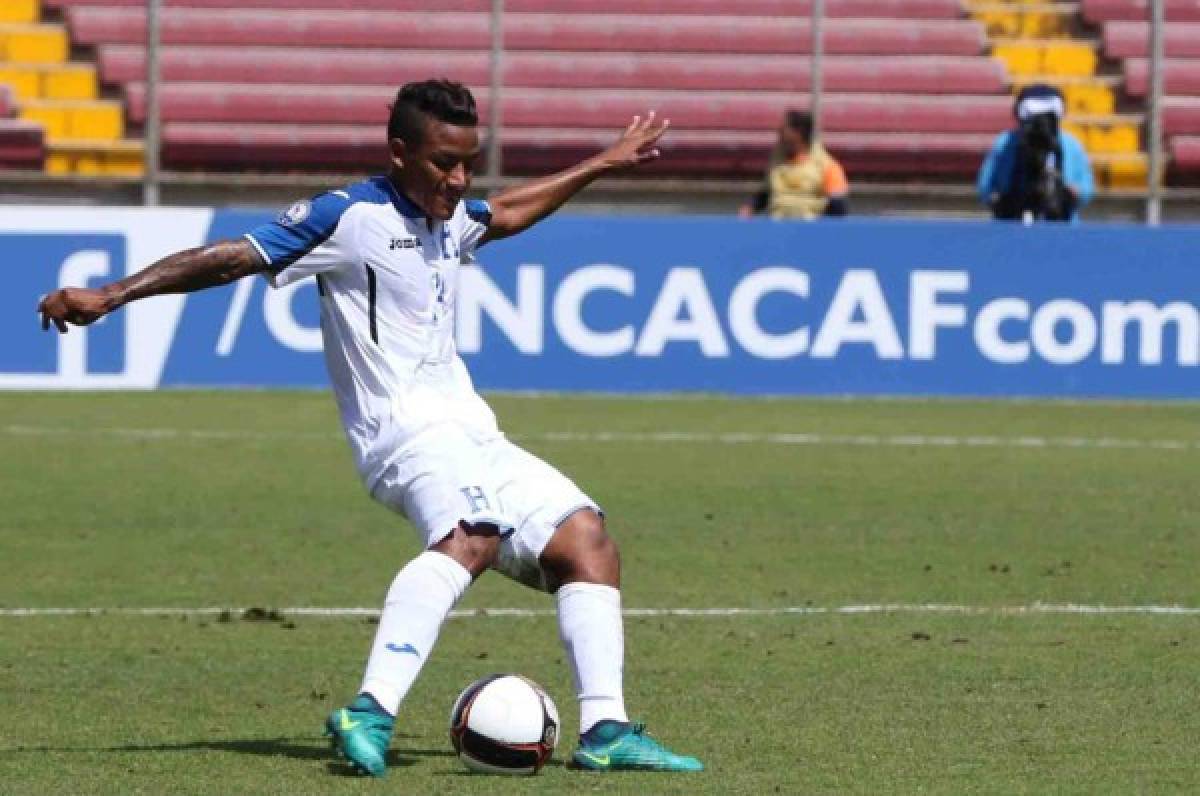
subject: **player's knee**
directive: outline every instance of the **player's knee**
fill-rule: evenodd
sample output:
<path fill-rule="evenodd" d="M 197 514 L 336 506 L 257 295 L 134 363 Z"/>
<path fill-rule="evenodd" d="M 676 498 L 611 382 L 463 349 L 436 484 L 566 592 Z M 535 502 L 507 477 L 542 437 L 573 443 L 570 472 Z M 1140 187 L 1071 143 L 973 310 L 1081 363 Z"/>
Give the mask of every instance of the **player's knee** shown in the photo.
<path fill-rule="evenodd" d="M 620 558 L 616 543 L 607 533 L 603 519 L 596 511 L 583 510 L 578 512 L 560 526 L 542 554 L 542 565 L 559 585 L 572 582 L 598 583 L 618 587 L 620 577 Z"/>
<path fill-rule="evenodd" d="M 498 555 L 501 538 L 499 530 L 496 526 L 488 524 L 469 525 L 461 522 L 452 533 L 430 548 L 451 557 L 469 571 L 473 577 L 477 577 L 495 563 Z"/>

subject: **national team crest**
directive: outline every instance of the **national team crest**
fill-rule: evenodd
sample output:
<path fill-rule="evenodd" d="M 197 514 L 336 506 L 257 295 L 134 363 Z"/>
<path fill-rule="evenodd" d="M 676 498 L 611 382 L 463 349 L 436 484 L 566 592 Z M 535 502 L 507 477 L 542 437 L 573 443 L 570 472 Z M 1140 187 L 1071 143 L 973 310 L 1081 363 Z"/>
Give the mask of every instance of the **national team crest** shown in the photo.
<path fill-rule="evenodd" d="M 301 223 L 310 216 L 311 208 L 311 202 L 304 200 L 296 202 L 287 209 L 279 218 L 279 222 L 285 225 L 292 225 Z"/>

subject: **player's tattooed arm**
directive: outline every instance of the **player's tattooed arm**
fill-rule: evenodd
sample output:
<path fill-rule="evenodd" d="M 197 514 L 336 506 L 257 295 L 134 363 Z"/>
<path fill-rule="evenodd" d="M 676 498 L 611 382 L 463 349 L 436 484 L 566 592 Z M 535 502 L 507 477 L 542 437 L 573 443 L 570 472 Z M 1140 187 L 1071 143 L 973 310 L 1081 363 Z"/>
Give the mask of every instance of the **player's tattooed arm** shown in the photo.
<path fill-rule="evenodd" d="M 124 279 L 96 288 L 62 288 L 43 297 L 38 306 L 43 329 L 48 329 L 52 322 L 60 332 L 67 332 L 68 324 L 85 326 L 135 300 L 162 294 L 192 292 L 229 283 L 264 270 L 267 264 L 249 240 L 240 239 L 217 242 L 173 254 Z"/>
<path fill-rule="evenodd" d="M 669 119 L 659 119 L 653 110 L 644 117 L 635 116 L 629 126 L 614 144 L 602 152 L 566 170 L 507 189 L 489 198 L 492 214 L 492 220 L 482 242 L 499 239 L 521 232 L 552 213 L 589 184 L 602 176 L 627 170 L 658 158 L 661 154 L 656 145 L 669 126 Z"/>

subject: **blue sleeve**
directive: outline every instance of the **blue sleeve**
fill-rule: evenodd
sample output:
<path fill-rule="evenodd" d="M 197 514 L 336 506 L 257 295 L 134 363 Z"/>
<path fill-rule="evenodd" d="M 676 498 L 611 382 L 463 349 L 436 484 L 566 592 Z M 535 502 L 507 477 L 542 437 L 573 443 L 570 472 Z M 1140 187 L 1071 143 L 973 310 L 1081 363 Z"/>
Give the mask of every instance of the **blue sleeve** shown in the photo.
<path fill-rule="evenodd" d="M 464 211 L 461 224 L 458 232 L 460 249 L 464 254 L 468 254 L 475 248 L 486 233 L 492 223 L 492 211 L 489 203 L 484 200 L 468 199 L 463 201 Z"/>
<path fill-rule="evenodd" d="M 467 199 L 465 202 L 465 209 L 468 216 L 474 222 L 484 225 L 485 227 L 490 226 L 492 216 L 492 212 L 489 204 L 486 200 L 472 199 Z"/>
<path fill-rule="evenodd" d="M 327 241 L 334 233 L 343 214 L 352 204 L 349 195 L 342 190 L 319 195 L 310 200 L 297 201 L 274 221 L 260 226 L 245 235 L 265 259 L 270 271 L 279 272 L 308 255 Z"/>
<path fill-rule="evenodd" d="M 1061 138 L 1063 157 L 1064 181 L 1076 193 L 1080 207 L 1086 205 L 1094 197 L 1094 178 L 1089 158 L 1081 142 L 1070 133 L 1063 132 Z"/>
<path fill-rule="evenodd" d="M 993 194 L 1003 194 L 1008 190 L 1012 172 L 1013 161 L 1012 132 L 1006 131 L 997 136 L 991 149 L 985 157 L 978 174 L 976 187 L 979 200 L 986 205 L 990 205 L 990 199 Z"/>

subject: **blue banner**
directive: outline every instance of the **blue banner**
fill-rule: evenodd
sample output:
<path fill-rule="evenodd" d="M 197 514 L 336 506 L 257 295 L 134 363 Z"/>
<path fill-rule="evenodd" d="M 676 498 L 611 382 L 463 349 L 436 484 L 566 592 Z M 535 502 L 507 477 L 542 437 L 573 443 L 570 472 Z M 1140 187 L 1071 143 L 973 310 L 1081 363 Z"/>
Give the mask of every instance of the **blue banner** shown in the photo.
<path fill-rule="evenodd" d="M 488 245 L 460 273 L 457 328 L 458 345 L 479 388 L 623 392 L 702 391 L 754 394 L 925 395 L 1200 398 L 1200 297 L 1195 256 L 1200 249 L 1200 226 L 1143 227 L 847 220 L 805 224 L 713 217 L 648 218 L 558 216 L 515 238 Z M 9 266 L 3 318 L 10 344 L 0 355 L 0 387 L 319 386 L 326 383 L 312 280 L 276 291 L 257 278 L 207 292 L 138 302 L 98 325 L 60 337 L 38 331 L 32 310 L 39 295 L 59 285 L 98 284 L 135 271 L 170 251 L 237 235 L 272 217 L 266 213 L 196 210 L 97 210 L 30 208 L 0 218 L 0 247 Z"/>

